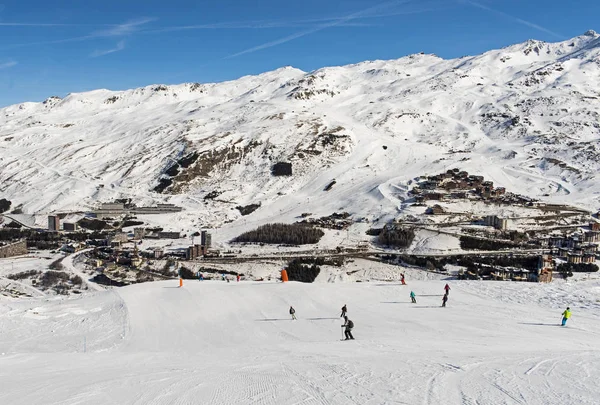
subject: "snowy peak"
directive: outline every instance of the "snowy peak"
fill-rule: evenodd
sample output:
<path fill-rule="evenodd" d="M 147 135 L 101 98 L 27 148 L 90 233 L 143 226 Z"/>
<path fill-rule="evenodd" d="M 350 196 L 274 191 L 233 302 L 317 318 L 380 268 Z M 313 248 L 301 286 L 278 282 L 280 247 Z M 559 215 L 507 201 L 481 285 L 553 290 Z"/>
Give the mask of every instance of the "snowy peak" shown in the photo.
<path fill-rule="evenodd" d="M 291 66 L 222 83 L 157 84 L 124 91 L 98 90 L 49 98 L 41 103 L 25 103 L 0 109 L 0 198 L 7 198 L 28 213 L 86 209 L 116 198 L 129 198 L 143 205 L 166 201 L 181 204 L 191 215 L 216 225 L 234 222 L 242 217 L 236 207 L 261 204 L 254 215 L 266 219 L 275 212 L 287 212 L 291 217 L 316 210 L 327 216 L 341 209 L 366 216 L 385 201 L 391 216 L 409 196 L 398 196 L 413 177 L 459 167 L 536 197 L 575 202 L 594 209 L 600 206 L 599 196 L 587 191 L 600 185 L 596 175 L 600 168 L 600 80 L 600 37 L 592 32 L 557 44 L 533 40 L 475 56 L 446 60 L 430 54 L 416 54 L 389 61 L 377 60 L 304 72 Z M 275 176 L 271 170 L 276 163 L 292 164 L 292 176 Z M 314 202 L 302 207 L 297 196 Z M 335 192 L 322 193 L 333 181 Z M 181 223 L 190 219 L 182 214 Z"/>

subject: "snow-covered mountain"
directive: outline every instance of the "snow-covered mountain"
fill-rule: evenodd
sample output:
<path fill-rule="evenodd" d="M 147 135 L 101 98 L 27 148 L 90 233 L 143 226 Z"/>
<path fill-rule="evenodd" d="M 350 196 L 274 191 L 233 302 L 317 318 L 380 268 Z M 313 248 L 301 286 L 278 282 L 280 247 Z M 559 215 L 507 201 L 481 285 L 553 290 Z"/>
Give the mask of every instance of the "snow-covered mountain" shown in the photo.
<path fill-rule="evenodd" d="M 600 209 L 600 35 L 592 31 L 559 44 L 531 41 L 475 56 L 444 60 L 434 55 L 418 54 L 388 61 L 369 61 L 341 67 L 324 68 L 308 73 L 289 67 L 228 82 L 213 84 L 154 85 L 127 91 L 100 90 L 49 98 L 42 103 L 24 103 L 0 109 L 0 194 L 28 214 L 87 209 L 116 198 L 131 198 L 138 204 L 169 202 L 183 205 L 187 211 L 170 219 L 184 226 L 218 226 L 242 218 L 236 206 L 262 204 L 248 219 L 257 222 L 290 219 L 304 212 L 328 215 L 341 209 L 363 217 L 393 215 L 402 209 L 411 178 L 456 167 L 485 176 L 509 190 L 545 200 L 569 202 L 592 209 Z M 271 170 L 276 162 L 292 163 L 292 176 L 273 176 Z M 335 179 L 335 184 L 328 192 L 323 189 Z"/>

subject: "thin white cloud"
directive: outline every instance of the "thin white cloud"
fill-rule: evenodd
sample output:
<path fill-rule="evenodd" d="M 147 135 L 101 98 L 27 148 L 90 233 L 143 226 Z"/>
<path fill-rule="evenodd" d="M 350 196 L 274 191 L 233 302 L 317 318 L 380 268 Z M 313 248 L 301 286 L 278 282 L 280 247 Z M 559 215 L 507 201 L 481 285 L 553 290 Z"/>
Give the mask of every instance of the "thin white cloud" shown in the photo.
<path fill-rule="evenodd" d="M 18 64 L 18 62 L 14 61 L 8 61 L 10 62 L 0 63 L 0 69 L 3 69 L 12 67 Z"/>
<path fill-rule="evenodd" d="M 59 44 L 64 43 L 79 42 L 106 37 L 125 36 L 139 32 L 140 26 L 156 20 L 153 18 L 139 18 L 141 19 L 131 20 L 122 24 L 112 25 L 107 29 L 93 32 L 87 35 L 57 40 L 26 43 L 10 45 L 1 49 L 10 49 L 33 46 L 44 45 Z"/>
<path fill-rule="evenodd" d="M 531 22 L 492 8 L 474 1 L 468 0 L 460 0 L 460 2 L 494 13 L 500 15 L 513 21 L 545 33 L 553 36 L 560 39 L 565 39 L 565 36 L 550 30 L 537 24 Z"/>
<path fill-rule="evenodd" d="M 304 27 L 314 25 L 314 22 L 306 21 L 252 21 L 248 22 L 226 22 L 210 24 L 205 24 L 181 26 L 174 26 L 141 31 L 139 33 L 147 34 L 191 30 L 216 30 L 239 29 L 260 29 L 285 28 Z M 350 26 L 361 27 L 370 26 L 372 24 L 355 22 L 346 22 L 348 23 L 339 24 L 339 26 Z M 335 19 L 320 20 L 323 21 L 330 21 Z"/>
<path fill-rule="evenodd" d="M 119 24 L 82 24 L 60 23 L 33 23 L 11 22 L 0 22 L 0 26 L 17 27 L 115 27 Z"/>
<path fill-rule="evenodd" d="M 139 30 L 139 27 L 146 24 L 156 20 L 155 18 L 149 18 L 145 17 L 129 21 L 125 23 L 114 26 L 108 29 L 95 32 L 95 33 L 90 34 L 100 37 L 123 36 L 131 34 Z"/>
<path fill-rule="evenodd" d="M 126 41 L 122 40 L 116 44 L 116 47 L 110 49 L 104 50 L 96 50 L 90 54 L 90 57 L 94 57 L 93 58 L 102 56 L 117 52 L 118 52 L 125 49 L 125 42 Z"/>
<path fill-rule="evenodd" d="M 350 21 L 340 22 L 340 16 L 335 17 L 326 17 L 297 20 L 289 20 L 271 21 L 267 20 L 249 21 L 238 21 L 178 26 L 173 26 L 141 31 L 140 33 L 147 34 L 188 30 L 216 30 L 239 29 L 260 29 L 309 27 L 312 29 L 316 23 L 326 23 L 337 22 L 334 27 L 370 27 L 374 24 L 364 22 Z M 360 15 L 352 20 L 370 19 L 403 15 L 415 14 L 432 11 L 437 11 L 444 8 L 449 8 L 446 3 L 436 1 L 432 2 L 423 2 L 419 4 L 419 8 L 413 9 L 393 11 L 382 13 Z M 401 1 L 400 4 L 407 3 L 414 0 Z"/>
<path fill-rule="evenodd" d="M 390 8 L 391 6 L 408 3 L 415 0 L 405 0 L 403 1 L 390 1 L 344 16 L 316 26 L 312 28 L 295 33 L 279 39 L 258 45 L 236 53 L 227 56 L 223 59 L 228 59 L 251 53 L 285 43 L 328 28 L 337 26 L 365 16 L 370 13 L 384 9 Z"/>

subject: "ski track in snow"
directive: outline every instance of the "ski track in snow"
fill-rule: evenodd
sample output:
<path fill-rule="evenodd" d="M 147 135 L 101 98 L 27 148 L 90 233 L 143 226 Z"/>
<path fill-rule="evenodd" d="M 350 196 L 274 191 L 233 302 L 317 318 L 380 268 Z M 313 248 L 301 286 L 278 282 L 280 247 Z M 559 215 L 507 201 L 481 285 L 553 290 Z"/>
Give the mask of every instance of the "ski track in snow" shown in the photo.
<path fill-rule="evenodd" d="M 439 308 L 444 280 L 409 280 L 409 287 L 393 283 L 257 283 L 186 282 L 180 290 L 173 281 L 142 284 L 105 291 L 95 291 L 79 297 L 0 302 L 0 379 L 3 383 L 0 403 L 15 404 L 261 404 L 501 404 L 556 405 L 596 404 L 600 393 L 594 377 L 600 370 L 600 351 L 596 342 L 600 334 L 600 319 L 594 315 L 595 309 L 573 302 L 575 320 L 580 328 L 556 326 L 559 310 L 564 304 L 558 290 L 569 286 L 552 283 L 546 290 L 530 289 L 531 283 L 453 282 L 448 308 Z M 340 322 L 338 307 L 347 302 L 350 317 L 355 323 L 355 341 L 340 342 Z M 597 280 L 578 282 L 581 291 L 595 292 Z M 540 304 L 544 295 L 557 296 L 556 309 Z M 417 292 L 418 305 L 409 304 L 408 288 Z M 287 310 L 293 303 L 299 319 L 291 322 Z M 522 290 L 519 300 L 509 301 L 505 296 L 507 287 L 513 295 Z"/>

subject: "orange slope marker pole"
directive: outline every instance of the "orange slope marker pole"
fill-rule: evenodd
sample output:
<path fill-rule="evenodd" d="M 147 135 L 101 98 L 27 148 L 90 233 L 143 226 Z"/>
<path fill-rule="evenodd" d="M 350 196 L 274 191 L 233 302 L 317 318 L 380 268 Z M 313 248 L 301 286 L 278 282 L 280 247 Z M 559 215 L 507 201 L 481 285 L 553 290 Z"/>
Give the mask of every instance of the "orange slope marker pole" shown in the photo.
<path fill-rule="evenodd" d="M 183 287 L 183 280 L 181 277 L 179 280 L 179 287 Z"/>
<path fill-rule="evenodd" d="M 281 276 L 282 282 L 289 282 L 288 277 L 286 269 L 282 269 L 284 270 L 281 270 Z"/>

